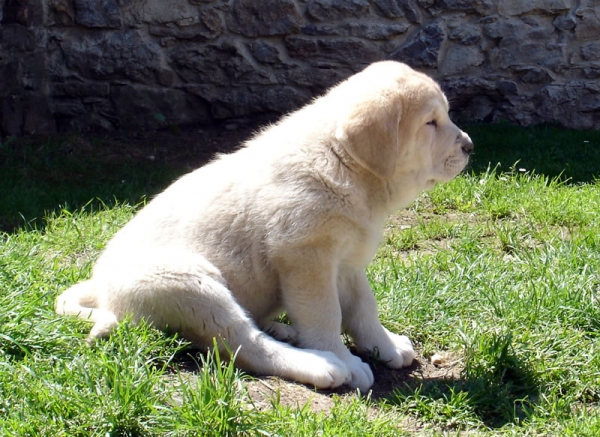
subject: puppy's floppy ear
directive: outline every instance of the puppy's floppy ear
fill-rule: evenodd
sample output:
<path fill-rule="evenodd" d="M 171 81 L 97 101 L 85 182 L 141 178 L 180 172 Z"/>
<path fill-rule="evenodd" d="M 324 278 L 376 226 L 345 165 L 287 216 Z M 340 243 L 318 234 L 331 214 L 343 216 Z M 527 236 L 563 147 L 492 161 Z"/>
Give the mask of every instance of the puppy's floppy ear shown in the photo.
<path fill-rule="evenodd" d="M 402 104 L 399 98 L 392 93 L 386 94 L 364 96 L 357 102 L 353 102 L 347 107 L 342 109 L 336 132 L 336 138 L 344 147 L 347 153 L 362 166 L 377 176 L 386 179 L 391 178 L 394 173 L 399 153 L 400 141 L 399 124 L 402 111 Z"/>

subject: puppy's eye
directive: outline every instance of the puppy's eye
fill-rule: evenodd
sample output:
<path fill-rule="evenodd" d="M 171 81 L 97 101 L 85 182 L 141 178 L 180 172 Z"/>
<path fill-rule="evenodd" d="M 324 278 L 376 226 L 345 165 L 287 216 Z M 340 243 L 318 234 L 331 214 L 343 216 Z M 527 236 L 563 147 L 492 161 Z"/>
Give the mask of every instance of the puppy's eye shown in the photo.
<path fill-rule="evenodd" d="M 434 119 L 430 121 L 426 123 L 426 124 L 430 126 L 437 127 L 437 121 Z"/>

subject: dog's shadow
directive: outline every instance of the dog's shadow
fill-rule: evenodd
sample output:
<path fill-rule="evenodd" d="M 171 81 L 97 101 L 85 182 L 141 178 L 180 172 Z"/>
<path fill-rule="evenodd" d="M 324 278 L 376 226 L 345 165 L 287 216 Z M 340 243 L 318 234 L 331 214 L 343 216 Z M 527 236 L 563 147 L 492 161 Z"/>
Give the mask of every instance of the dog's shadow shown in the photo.
<path fill-rule="evenodd" d="M 364 357 L 370 364 L 375 376 L 375 382 L 368 393 L 359 396 L 369 397 L 374 404 L 398 405 L 421 421 L 433 421 L 451 423 L 458 417 L 467 413 L 475 416 L 487 427 L 498 428 L 511 423 L 515 424 L 526 418 L 527 410 L 534 407 L 540 394 L 533 371 L 513 356 L 509 361 L 510 364 L 501 369 L 495 369 L 491 371 L 472 369 L 465 365 L 463 357 L 450 355 L 438 363 L 432 364 L 431 360 L 418 355 L 410 367 L 397 370 L 388 369 L 383 363 Z M 274 400 L 284 406 L 303 408 L 307 406 L 315 412 L 327 412 L 334 406 L 336 397 L 346 398 L 359 395 L 357 391 L 344 386 L 334 390 L 317 390 L 308 386 L 274 377 L 268 377 L 246 374 L 248 378 L 245 385 L 252 403 L 258 408 L 271 408 Z M 202 363 L 202 352 L 196 349 L 187 349 L 180 352 L 174 359 L 173 365 L 181 372 L 197 373 Z"/>
<path fill-rule="evenodd" d="M 534 407 L 540 395 L 540 389 L 533 371 L 527 364 L 511 356 L 510 365 L 501 368 L 487 369 L 472 363 L 465 365 L 464 360 L 459 357 L 452 358 L 437 365 L 432 364 L 428 359 L 418 356 L 410 367 L 399 370 L 391 370 L 380 364 L 373 365 L 376 381 L 372 388 L 371 399 L 393 405 L 398 405 L 423 419 L 452 423 L 461 416 L 475 416 L 488 428 L 499 428 L 508 424 L 519 424 L 527 415 L 527 411 Z"/>

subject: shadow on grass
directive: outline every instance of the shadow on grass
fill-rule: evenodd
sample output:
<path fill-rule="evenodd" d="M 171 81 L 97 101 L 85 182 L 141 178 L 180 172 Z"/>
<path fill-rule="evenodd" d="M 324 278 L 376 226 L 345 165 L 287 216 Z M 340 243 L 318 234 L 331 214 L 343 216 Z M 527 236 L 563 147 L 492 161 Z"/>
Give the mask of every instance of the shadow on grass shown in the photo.
<path fill-rule="evenodd" d="M 261 126 L 273 120 L 264 118 L 251 120 L 241 120 L 209 128 L 177 129 L 158 132 L 136 132 L 95 135 L 74 135 L 51 137 L 8 138 L 0 141 L 0 231 L 10 232 L 20 227 L 43 227 L 45 214 L 63 209 L 76 210 L 84 207 L 93 209 L 102 204 L 110 206 L 121 203 L 135 204 L 158 193 L 177 177 L 207 162 L 215 153 L 231 151 Z M 574 182 L 589 182 L 600 176 L 600 131 L 576 131 L 547 126 L 531 128 L 524 128 L 502 124 L 462 126 L 474 138 L 475 152 L 468 171 L 481 172 L 500 163 L 499 171 L 509 171 L 517 161 L 518 166 L 537 173 Z"/>
<path fill-rule="evenodd" d="M 574 183 L 583 183 L 592 182 L 600 178 L 600 130 L 572 130 L 549 125 L 525 128 L 505 123 L 495 124 L 475 124 L 462 126 L 465 131 L 469 133 L 475 145 L 475 150 L 468 170 L 477 173 L 485 172 L 488 167 L 494 168 L 499 164 L 498 171 L 507 173 L 517 162 L 517 168 L 522 168 L 536 174 L 548 176 L 549 179 L 558 178 L 563 181 Z"/>
<path fill-rule="evenodd" d="M 468 349 L 464 367 L 445 374 L 441 372 L 434 373 L 427 369 L 433 366 L 425 362 L 418 362 L 408 378 L 387 393 L 380 393 L 379 397 L 387 403 L 395 405 L 427 421 L 433 421 L 450 426 L 468 422 L 474 417 L 490 428 L 499 428 L 508 424 L 519 424 L 526 418 L 530 409 L 535 405 L 540 395 L 540 387 L 537 377 L 526 361 L 513 352 L 511 335 L 483 335 Z"/>
<path fill-rule="evenodd" d="M 513 351 L 512 335 L 504 333 L 486 333 L 478 335 L 466 351 L 466 355 L 452 358 L 439 367 L 432 364 L 422 356 L 417 356 L 411 367 L 396 370 L 388 369 L 384 364 L 366 356 L 361 357 L 371 365 L 375 378 L 369 397 L 373 401 L 396 406 L 402 411 L 415 417 L 423 423 L 434 423 L 449 429 L 460 428 L 476 422 L 495 429 L 511 424 L 517 425 L 526 419 L 540 397 L 541 388 L 535 373 L 528 363 L 526 357 L 520 357 Z M 250 374 L 251 379 L 246 381 L 254 401 L 266 403 L 274 396 L 284 405 L 301 407 L 306 404 L 314 411 L 326 411 L 333 396 L 357 396 L 356 391 L 346 386 L 333 390 L 316 390 L 310 386 L 274 377 L 254 375 Z M 197 375 L 202 366 L 202 358 L 206 351 L 190 346 L 179 351 L 171 363 L 173 370 Z M 265 387 L 270 389 L 264 395 Z M 251 389 L 257 386 L 262 390 Z"/>
<path fill-rule="evenodd" d="M 240 121 L 234 128 L 221 126 L 172 131 L 116 133 L 92 136 L 72 135 L 45 137 L 10 138 L 0 142 L 0 231 L 11 232 L 18 228 L 43 228 L 46 215 L 65 209 L 71 211 L 80 209 L 97 210 L 100 205 L 130 204 L 135 205 L 161 191 L 178 177 L 204 164 L 216 154 L 233 150 L 257 128 L 257 122 Z"/>

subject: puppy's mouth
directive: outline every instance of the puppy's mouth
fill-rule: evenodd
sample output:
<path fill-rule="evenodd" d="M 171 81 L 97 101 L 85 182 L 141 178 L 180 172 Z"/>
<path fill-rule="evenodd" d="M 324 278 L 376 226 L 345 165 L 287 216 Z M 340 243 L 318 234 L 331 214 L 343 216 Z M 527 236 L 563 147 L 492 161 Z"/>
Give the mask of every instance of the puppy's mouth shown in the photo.
<path fill-rule="evenodd" d="M 468 165 L 469 157 L 467 154 L 462 154 L 458 156 L 454 155 L 447 158 L 444 164 L 444 166 L 446 173 L 449 177 L 445 182 L 450 181 L 461 173 Z"/>
<path fill-rule="evenodd" d="M 467 166 L 468 162 L 468 156 L 462 156 L 458 157 L 456 156 L 452 156 L 447 159 L 445 164 L 447 169 L 457 171 L 457 173 L 459 173 Z"/>

